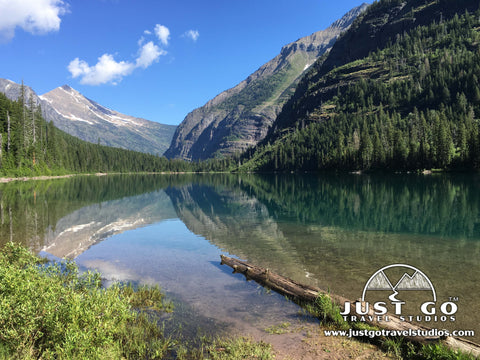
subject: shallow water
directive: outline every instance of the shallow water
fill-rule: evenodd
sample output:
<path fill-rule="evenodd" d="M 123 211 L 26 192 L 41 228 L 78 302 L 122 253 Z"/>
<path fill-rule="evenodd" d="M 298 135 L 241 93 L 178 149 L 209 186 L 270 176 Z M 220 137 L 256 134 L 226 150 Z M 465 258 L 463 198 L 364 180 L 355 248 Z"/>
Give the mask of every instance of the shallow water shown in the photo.
<path fill-rule="evenodd" d="M 253 327 L 264 328 L 281 322 L 298 320 L 298 308 L 281 297 L 267 292 L 251 282 L 246 282 L 241 275 L 232 275 L 229 267 L 219 265 L 220 253 L 236 256 L 300 281 L 316 285 L 352 299 L 359 298 L 369 277 L 379 269 L 390 264 L 408 264 L 419 269 L 431 280 L 436 292 L 438 305 L 453 298 L 458 309 L 454 321 L 428 322 L 431 327 L 466 330 L 473 329 L 477 332 L 476 342 L 480 341 L 480 316 L 476 310 L 480 293 L 480 191 L 476 174 L 426 176 L 408 175 L 268 175 L 162 175 L 87 177 L 17 184 L 1 184 L 0 189 L 0 238 L 2 242 L 12 239 L 23 243 L 38 252 L 72 258 L 82 267 L 98 269 L 106 279 L 160 284 L 177 302 L 185 315 L 183 321 L 193 329 L 198 326 L 211 334 L 234 328 L 240 331 Z M 404 314 L 413 313 L 426 292 L 400 292 L 398 299 L 408 299 Z M 404 274 L 400 269 L 390 276 L 393 284 Z M 378 300 L 386 301 L 389 294 L 377 293 Z"/>

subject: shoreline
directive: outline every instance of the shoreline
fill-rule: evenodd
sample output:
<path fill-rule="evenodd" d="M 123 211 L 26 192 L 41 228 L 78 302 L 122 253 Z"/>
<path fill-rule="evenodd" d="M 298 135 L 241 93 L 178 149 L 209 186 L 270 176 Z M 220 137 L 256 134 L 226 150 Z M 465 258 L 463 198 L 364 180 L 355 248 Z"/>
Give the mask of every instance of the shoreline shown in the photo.
<path fill-rule="evenodd" d="M 85 173 L 77 174 L 55 175 L 44 175 L 29 177 L 26 176 L 22 177 L 0 177 L 0 183 L 8 183 L 16 181 L 20 181 L 41 180 L 47 180 L 58 179 L 69 178 L 77 176 L 98 176 L 96 177 L 112 175 L 127 174 L 184 174 L 187 172 L 172 172 L 144 173 L 133 173 L 129 172 L 125 173 L 106 173 L 98 172 L 96 173 Z"/>
<path fill-rule="evenodd" d="M 97 176 L 120 175 L 120 174 L 129 175 L 135 174 L 138 175 L 142 174 L 157 175 L 172 175 L 195 174 L 231 174 L 235 175 L 242 174 L 256 174 L 260 175 L 265 174 L 318 174 L 318 172 L 311 172 L 307 171 L 303 172 L 279 172 L 275 171 L 271 172 L 238 172 L 234 171 L 230 172 L 215 171 L 209 172 L 202 171 L 200 172 L 178 171 L 174 171 L 170 172 L 166 171 L 161 171 L 159 172 L 113 172 L 105 173 L 101 172 L 93 173 L 65 174 L 67 175 L 43 175 L 28 177 L 29 176 L 13 177 L 0 177 L 0 183 L 8 183 L 16 181 L 46 180 L 69 178 L 77 176 Z M 417 173 L 415 172 L 393 172 L 390 174 L 410 174 L 431 175 L 443 173 L 443 174 L 454 173 L 454 172 L 435 170 L 426 170 Z M 350 172 L 346 171 L 345 173 L 353 175 L 360 175 L 383 174 L 385 172 L 356 171 Z"/>
<path fill-rule="evenodd" d="M 77 176 L 77 174 L 68 174 L 68 175 L 48 176 L 47 175 L 31 177 L 1 177 L 0 179 L 0 183 L 7 183 L 15 181 L 19 181 L 40 180 L 47 180 L 54 179 L 69 178 L 75 176 Z"/>

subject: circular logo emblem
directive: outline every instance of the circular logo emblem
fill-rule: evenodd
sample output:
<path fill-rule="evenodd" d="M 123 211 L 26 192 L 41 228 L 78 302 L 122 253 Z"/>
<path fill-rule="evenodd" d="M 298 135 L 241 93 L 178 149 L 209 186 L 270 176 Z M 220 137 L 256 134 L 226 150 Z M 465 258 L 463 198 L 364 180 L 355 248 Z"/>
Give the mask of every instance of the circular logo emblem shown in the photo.
<path fill-rule="evenodd" d="M 391 264 L 380 269 L 371 276 L 364 287 L 362 295 L 362 301 L 365 301 L 367 291 L 393 291 L 389 298 L 393 302 L 399 302 L 402 301 L 396 298 L 398 291 L 408 290 L 415 291 L 431 291 L 434 303 L 436 300 L 436 292 L 429 278 L 420 270 L 412 266 L 404 264 Z M 385 272 L 387 270 L 393 268 L 399 268 L 404 272 L 400 279 L 394 285 Z M 413 275 L 408 274 L 412 273 L 413 269 Z"/>

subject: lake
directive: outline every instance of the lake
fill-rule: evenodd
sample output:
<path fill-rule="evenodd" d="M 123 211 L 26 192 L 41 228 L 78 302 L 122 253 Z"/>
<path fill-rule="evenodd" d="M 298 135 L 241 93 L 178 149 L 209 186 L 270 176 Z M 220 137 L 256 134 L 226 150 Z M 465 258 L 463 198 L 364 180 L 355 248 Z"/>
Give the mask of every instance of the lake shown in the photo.
<path fill-rule="evenodd" d="M 480 197 L 479 176 L 475 174 L 404 175 L 288 174 L 254 175 L 211 174 L 187 175 L 134 175 L 82 176 L 66 179 L 0 184 L 0 240 L 2 244 L 11 240 L 22 243 L 36 252 L 49 257 L 74 259 L 82 269 L 98 269 L 107 283 L 114 281 L 132 281 L 136 283 L 158 283 L 177 304 L 177 320 L 183 322 L 187 333 L 204 332 L 214 334 L 234 328 L 239 332 L 262 328 L 300 317 L 297 306 L 243 278 L 220 264 L 220 254 L 232 255 L 304 283 L 315 285 L 354 300 L 360 298 L 367 281 L 378 270 L 390 264 L 408 264 L 426 275 L 435 289 L 437 319 L 431 319 L 424 324 L 437 329 L 476 330 L 475 342 L 480 340 L 480 316 L 478 312 L 480 289 Z M 402 315 L 416 315 L 415 311 L 428 291 L 399 291 L 398 299 L 407 299 Z M 440 303 L 453 302 L 458 309 L 454 321 L 441 319 Z M 404 274 L 405 268 L 385 273 L 394 285 Z M 389 300 L 386 292 L 370 292 L 371 298 Z M 411 278 L 414 272 L 405 271 Z"/>

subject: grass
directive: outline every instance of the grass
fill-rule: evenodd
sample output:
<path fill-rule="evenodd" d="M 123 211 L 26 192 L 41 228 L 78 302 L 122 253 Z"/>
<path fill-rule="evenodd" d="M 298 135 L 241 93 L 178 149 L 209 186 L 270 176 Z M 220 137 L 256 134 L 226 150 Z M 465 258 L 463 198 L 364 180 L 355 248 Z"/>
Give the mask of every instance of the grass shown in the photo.
<path fill-rule="evenodd" d="M 234 339 L 217 341 L 207 347 L 206 349 L 208 356 L 207 358 L 214 360 L 257 360 L 267 360 L 274 359 L 274 355 L 272 353 L 272 349 L 271 345 L 263 342 L 255 342 L 249 338 L 241 337 Z"/>
<path fill-rule="evenodd" d="M 165 335 L 161 320 L 165 313 L 173 311 L 173 306 L 158 286 L 143 286 L 135 287 L 130 284 L 117 284 L 107 288 L 102 287 L 100 275 L 95 272 L 80 273 L 74 262 L 52 263 L 38 257 L 20 245 L 9 243 L 0 252 L 0 359 L 173 359 L 273 359 L 269 345 L 242 338 L 226 340 L 202 341 L 200 346 L 190 348 Z"/>
<path fill-rule="evenodd" d="M 280 324 L 271 326 L 266 328 L 265 331 L 266 332 L 270 334 L 282 334 L 286 333 L 290 331 L 289 328 L 291 324 L 288 322 L 283 322 Z"/>
<path fill-rule="evenodd" d="M 211 340 L 205 338 L 201 339 L 201 345 L 197 347 L 190 347 L 183 345 L 178 346 L 175 350 L 173 356 L 168 358 L 180 360 L 271 360 L 275 359 L 271 345 L 261 341 L 258 343 L 247 337 L 239 337 L 231 339 L 219 339 Z"/>

